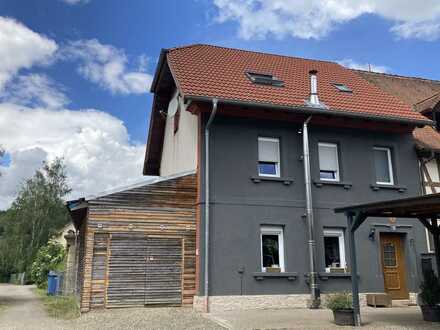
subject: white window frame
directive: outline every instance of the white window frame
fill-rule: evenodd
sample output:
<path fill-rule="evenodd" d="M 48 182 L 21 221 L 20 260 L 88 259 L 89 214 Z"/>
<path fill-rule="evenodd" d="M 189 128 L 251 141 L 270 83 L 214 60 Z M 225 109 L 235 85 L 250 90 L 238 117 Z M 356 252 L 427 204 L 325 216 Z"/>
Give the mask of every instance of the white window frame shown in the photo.
<path fill-rule="evenodd" d="M 319 158 L 319 148 L 320 146 L 334 148 L 336 153 L 336 164 L 337 168 L 335 174 L 335 179 L 323 178 L 322 179 L 319 172 L 319 179 L 322 181 L 326 181 L 339 182 L 340 180 L 340 173 L 339 158 L 339 154 L 338 145 L 335 143 L 318 142 L 318 156 Z M 321 166 L 320 161 L 318 158 L 319 165 L 319 170 L 321 173 Z"/>
<path fill-rule="evenodd" d="M 260 173 L 260 169 L 259 164 L 260 164 L 260 160 L 259 149 L 258 152 L 258 161 L 257 165 L 258 169 L 258 174 L 259 176 L 272 177 L 280 177 L 280 164 L 281 160 L 280 155 L 280 140 L 279 138 L 259 137 L 258 138 L 258 145 L 260 141 L 275 142 L 276 142 L 278 146 L 277 150 L 278 156 L 278 162 L 275 162 L 275 170 L 276 174 L 266 174 Z"/>
<path fill-rule="evenodd" d="M 376 181 L 377 184 L 388 185 L 394 185 L 394 184 L 393 165 L 392 160 L 391 148 L 385 147 L 374 147 L 373 150 L 382 151 L 386 151 L 387 153 L 388 162 L 389 172 L 390 182 L 386 182 Z M 376 176 L 376 171 L 375 174 Z"/>
<path fill-rule="evenodd" d="M 262 272 L 266 272 L 266 267 L 263 267 L 263 235 L 278 235 L 279 261 L 280 265 L 279 265 L 281 272 L 285 272 L 284 249 L 284 241 L 283 234 L 284 228 L 281 226 L 261 226 L 260 231 L 260 248 L 261 254 L 261 268 Z"/>
<path fill-rule="evenodd" d="M 338 237 L 339 248 L 340 258 L 340 268 L 346 268 L 346 258 L 345 243 L 344 230 L 340 229 L 324 229 L 323 234 L 323 238 L 328 237 Z M 325 245 L 324 247 L 324 261 L 325 259 Z M 329 270 L 327 271 L 327 266 L 325 263 L 326 271 L 326 272 L 329 272 Z"/>
<path fill-rule="evenodd" d="M 430 245 L 429 236 L 430 233 L 428 229 L 426 227 L 425 230 L 427 246 L 427 249 L 428 253 L 433 253 L 435 252 L 434 247 Z M 437 222 L 440 226 L 440 219 L 437 219 Z"/>

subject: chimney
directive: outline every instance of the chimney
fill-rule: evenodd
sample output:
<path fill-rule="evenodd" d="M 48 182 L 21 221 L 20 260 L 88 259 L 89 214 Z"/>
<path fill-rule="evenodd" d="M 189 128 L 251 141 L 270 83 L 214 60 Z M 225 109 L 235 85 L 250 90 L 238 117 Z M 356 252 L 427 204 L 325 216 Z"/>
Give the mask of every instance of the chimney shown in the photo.
<path fill-rule="evenodd" d="M 317 80 L 317 70 L 311 70 L 310 72 L 309 70 L 310 78 L 310 96 L 309 103 L 312 105 L 319 106 L 320 104 L 319 97 L 318 99 Z"/>

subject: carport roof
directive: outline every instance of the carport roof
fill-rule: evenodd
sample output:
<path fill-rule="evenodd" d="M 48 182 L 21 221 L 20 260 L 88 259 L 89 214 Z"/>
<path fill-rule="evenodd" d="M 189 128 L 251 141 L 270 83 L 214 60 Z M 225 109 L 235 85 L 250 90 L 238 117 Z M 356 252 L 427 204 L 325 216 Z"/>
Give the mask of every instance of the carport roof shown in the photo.
<path fill-rule="evenodd" d="M 335 213 L 347 213 L 358 214 L 362 213 L 364 216 L 371 217 L 389 217 L 412 218 L 423 218 L 440 217 L 440 193 L 409 198 L 384 201 L 362 204 L 338 208 L 335 209 Z"/>

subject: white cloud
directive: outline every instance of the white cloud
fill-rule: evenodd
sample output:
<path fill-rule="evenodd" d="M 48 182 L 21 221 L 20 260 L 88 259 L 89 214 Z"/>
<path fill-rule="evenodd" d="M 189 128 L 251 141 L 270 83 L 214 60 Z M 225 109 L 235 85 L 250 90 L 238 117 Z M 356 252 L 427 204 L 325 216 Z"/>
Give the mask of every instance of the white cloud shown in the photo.
<path fill-rule="evenodd" d="M 364 14 L 373 14 L 390 21 L 394 24 L 391 31 L 401 38 L 416 38 L 426 40 L 434 40 L 440 37 L 440 0 L 426 0 L 422 3 L 412 0 L 305 0 L 213 0 L 218 10 L 217 22 L 236 21 L 239 25 L 239 34 L 243 39 L 264 38 L 271 36 L 279 38 L 290 36 L 306 39 L 318 39 L 325 36 L 340 25 L 357 18 Z"/>
<path fill-rule="evenodd" d="M 124 51 L 116 48 L 110 45 L 101 44 L 97 39 L 90 40 L 80 40 L 71 42 L 65 49 L 61 51 L 61 56 L 70 59 L 79 61 L 79 65 L 78 72 L 85 78 L 114 93 L 125 94 L 139 94 L 148 92 L 150 86 L 152 81 L 152 76 L 145 72 L 146 58 L 142 56 L 139 60 L 139 69 L 132 71 L 127 68 L 128 59 Z"/>
<path fill-rule="evenodd" d="M 28 74 L 26 75 L 21 75 L 7 83 L 3 92 L 0 92 L 0 98 L 5 102 L 23 105 L 41 106 L 51 108 L 59 108 L 70 102 L 62 90 L 64 88 L 45 75 L 41 74 Z"/>
<path fill-rule="evenodd" d="M 352 59 L 345 59 L 337 61 L 337 63 L 345 67 L 352 69 L 360 70 L 371 71 L 382 73 L 390 72 L 390 68 L 386 66 L 382 65 L 378 65 L 366 63 L 359 63 L 355 61 Z"/>
<path fill-rule="evenodd" d="M 121 185 L 129 184 L 142 178 L 142 167 L 145 148 L 144 144 L 133 144 L 122 121 L 102 111 L 92 110 L 73 111 L 69 110 L 53 110 L 41 108 L 30 108 L 2 102 L 0 106 L 0 142 L 11 157 L 11 163 L 6 167 L 0 167 L 2 174 L 0 178 L 0 209 L 7 207 L 15 196 L 18 185 L 22 180 L 31 176 L 44 160 L 50 161 L 57 157 L 64 157 L 71 186 L 73 188 L 72 197 L 86 196 Z"/>
<path fill-rule="evenodd" d="M 36 64 L 47 64 L 52 58 L 58 47 L 54 41 L 40 34 L 36 33 L 14 19 L 0 16 L 0 90 L 2 90 L 7 82 L 22 68 L 29 68 Z"/>

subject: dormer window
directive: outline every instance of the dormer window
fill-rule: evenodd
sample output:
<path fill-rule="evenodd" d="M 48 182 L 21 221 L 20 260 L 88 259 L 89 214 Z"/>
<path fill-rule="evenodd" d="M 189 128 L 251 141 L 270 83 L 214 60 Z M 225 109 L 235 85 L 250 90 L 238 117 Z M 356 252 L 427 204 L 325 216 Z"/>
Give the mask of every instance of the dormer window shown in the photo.
<path fill-rule="evenodd" d="M 254 83 L 256 84 L 267 85 L 271 86 L 282 87 L 284 86 L 284 82 L 276 77 L 270 74 L 253 72 L 248 71 L 247 73 L 246 71 L 246 76 Z"/>
<path fill-rule="evenodd" d="M 341 83 L 333 83 L 333 84 L 340 92 L 351 93 L 354 91 L 346 85 Z"/>

